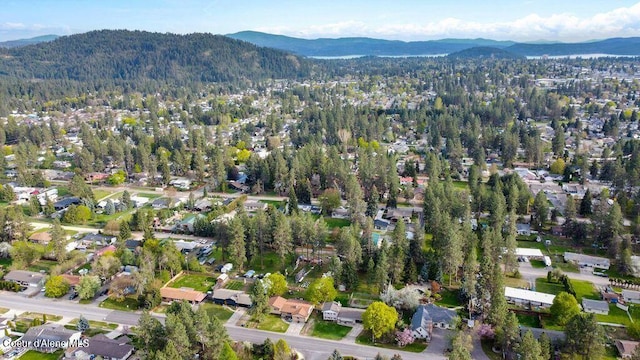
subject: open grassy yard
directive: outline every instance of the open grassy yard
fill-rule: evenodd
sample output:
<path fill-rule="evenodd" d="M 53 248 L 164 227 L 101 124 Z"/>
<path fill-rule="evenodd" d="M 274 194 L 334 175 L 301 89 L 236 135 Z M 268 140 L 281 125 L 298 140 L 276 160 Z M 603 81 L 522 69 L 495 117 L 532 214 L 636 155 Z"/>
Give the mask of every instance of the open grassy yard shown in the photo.
<path fill-rule="evenodd" d="M 607 315 L 595 314 L 599 322 L 603 322 L 627 325 L 631 324 L 629 317 L 626 312 L 618 308 L 613 304 L 609 304 L 609 314 Z M 640 307 L 634 306 L 633 305 L 629 307 L 629 312 L 635 323 L 636 322 L 640 321 Z"/>
<path fill-rule="evenodd" d="M 532 315 L 516 314 L 520 325 L 524 326 L 537 328 L 541 328 L 541 324 L 539 320 L 538 316 Z"/>
<path fill-rule="evenodd" d="M 348 219 L 340 219 L 325 217 L 325 221 L 329 229 L 346 227 L 352 224 L 351 223 Z"/>
<path fill-rule="evenodd" d="M 536 281 L 536 286 L 535 290 L 539 292 L 541 292 L 549 294 L 553 294 L 555 295 L 562 291 L 564 291 L 564 286 L 560 283 L 549 283 L 546 278 L 537 278 Z"/>
<path fill-rule="evenodd" d="M 289 326 L 289 324 L 284 321 L 278 316 L 269 314 L 269 315 L 265 316 L 264 320 L 256 326 L 257 329 L 262 330 L 275 332 L 282 333 L 286 332 Z"/>
<path fill-rule="evenodd" d="M 570 279 L 571 282 L 576 293 L 576 298 L 580 304 L 583 298 L 598 300 L 601 298 L 599 294 L 592 283 L 584 280 L 576 280 Z"/>
<path fill-rule="evenodd" d="M 358 335 L 356 339 L 356 343 L 359 344 L 390 349 L 400 350 L 412 352 L 417 353 L 421 352 L 425 350 L 427 346 L 427 344 L 421 341 L 417 341 L 412 344 L 406 346 L 402 348 L 398 347 L 395 343 L 383 343 L 377 342 L 373 343 L 370 332 L 365 330 Z"/>
<path fill-rule="evenodd" d="M 241 281 L 234 280 L 229 282 L 224 286 L 225 289 L 236 290 L 241 290 L 244 286 L 243 282 Z"/>
<path fill-rule="evenodd" d="M 97 328 L 102 329 L 115 330 L 118 326 L 118 324 L 113 323 L 109 323 L 100 321 L 88 320 L 91 329 L 92 328 Z M 72 319 L 69 323 L 69 325 L 71 325 L 76 326 L 79 320 L 77 317 L 76 319 Z"/>
<path fill-rule="evenodd" d="M 212 277 L 207 274 L 183 274 L 177 279 L 169 284 L 167 286 L 174 288 L 191 288 L 195 290 L 205 292 L 209 290 L 216 282 L 216 278 Z"/>
<path fill-rule="evenodd" d="M 457 307 L 461 305 L 459 298 L 459 289 L 443 289 L 440 293 L 441 299 L 435 302 L 438 305 L 445 307 L 452 308 Z"/>
<path fill-rule="evenodd" d="M 43 270 L 47 273 L 50 273 L 50 269 L 58 264 L 57 263 L 56 261 L 46 260 L 41 260 L 28 267 L 27 270 L 37 272 L 39 272 Z"/>
<path fill-rule="evenodd" d="M 115 310 L 128 311 L 134 311 L 138 309 L 138 302 L 136 298 L 131 297 L 127 297 L 121 302 L 117 301 L 111 298 L 108 298 L 99 304 L 99 307 Z"/>
<path fill-rule="evenodd" d="M 258 202 L 266 203 L 266 204 L 274 206 L 277 210 L 278 209 L 284 204 L 284 201 L 270 200 L 261 200 Z"/>
<path fill-rule="evenodd" d="M 207 313 L 214 316 L 224 323 L 233 315 L 233 311 L 230 310 L 220 305 L 209 303 L 204 303 L 199 306 L 204 308 Z"/>
<path fill-rule="evenodd" d="M 530 263 L 533 268 L 545 268 L 546 266 L 544 262 L 540 260 L 531 260 Z"/>
<path fill-rule="evenodd" d="M 112 195 L 112 192 L 107 191 L 99 189 L 92 189 L 93 193 L 96 200 L 99 201 L 104 198 L 109 196 Z"/>
<path fill-rule="evenodd" d="M 453 188 L 459 190 L 467 190 L 469 189 L 467 181 L 452 181 Z"/>
<path fill-rule="evenodd" d="M 148 193 L 138 193 L 137 196 L 147 198 L 153 200 L 158 198 L 162 196 L 162 194 Z"/>
<path fill-rule="evenodd" d="M 55 360 L 60 359 L 64 352 L 65 351 L 61 349 L 51 353 L 44 353 L 38 352 L 34 350 L 30 350 L 23 354 L 19 359 L 22 360 Z"/>
<path fill-rule="evenodd" d="M 47 323 L 48 322 L 54 322 L 58 321 L 62 319 L 62 316 L 56 315 L 39 313 L 35 312 L 26 312 L 19 315 L 19 319 L 25 319 L 32 320 L 38 318 L 36 319 L 44 320 L 44 316 L 46 316 Z"/>
<path fill-rule="evenodd" d="M 278 255 L 273 252 L 265 252 L 262 257 L 262 263 L 259 255 L 254 258 L 251 262 L 251 269 L 253 269 L 258 273 L 268 273 L 266 272 L 274 273 L 280 271 L 283 267 Z M 288 258 L 287 263 L 289 264 L 291 263 Z"/>
<path fill-rule="evenodd" d="M 347 326 L 340 325 L 336 323 L 322 320 L 319 318 L 314 320 L 313 328 L 311 332 L 311 336 L 327 339 L 334 340 L 339 340 L 346 336 L 350 332 L 352 328 Z"/>

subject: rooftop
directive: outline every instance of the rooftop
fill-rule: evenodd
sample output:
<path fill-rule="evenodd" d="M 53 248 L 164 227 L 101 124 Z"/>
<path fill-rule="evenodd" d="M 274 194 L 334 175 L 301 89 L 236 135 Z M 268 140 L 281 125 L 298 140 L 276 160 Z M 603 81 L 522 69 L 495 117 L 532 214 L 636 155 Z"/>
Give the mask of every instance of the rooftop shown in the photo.
<path fill-rule="evenodd" d="M 528 290 L 510 287 L 505 287 L 505 296 L 509 298 L 515 298 L 527 301 L 537 302 L 539 303 L 551 305 L 555 297 L 555 295 L 539 292 Z"/>

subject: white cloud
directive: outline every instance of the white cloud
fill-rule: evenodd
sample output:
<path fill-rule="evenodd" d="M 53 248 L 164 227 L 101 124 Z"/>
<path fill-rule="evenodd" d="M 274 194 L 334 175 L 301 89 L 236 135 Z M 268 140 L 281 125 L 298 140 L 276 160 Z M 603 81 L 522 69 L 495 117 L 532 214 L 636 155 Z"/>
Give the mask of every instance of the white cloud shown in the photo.
<path fill-rule="evenodd" d="M 262 31 L 306 38 L 329 37 L 364 36 L 392 39 L 413 40 L 435 39 L 448 37 L 469 38 L 485 37 L 493 39 L 527 41 L 545 39 L 549 40 L 578 41 L 616 37 L 640 36 L 640 3 L 629 7 L 618 8 L 613 10 L 582 18 L 567 13 L 555 14 L 545 17 L 534 14 L 510 21 L 489 23 L 477 21 L 466 21 L 456 18 L 446 18 L 436 22 L 420 23 L 388 23 L 374 26 L 360 21 L 346 21 L 327 24 L 310 25 L 302 29 L 284 26 L 255 29 Z"/>
<path fill-rule="evenodd" d="M 26 28 L 26 25 L 22 23 L 6 22 L 4 23 L 0 23 L 0 30 L 21 30 Z"/>

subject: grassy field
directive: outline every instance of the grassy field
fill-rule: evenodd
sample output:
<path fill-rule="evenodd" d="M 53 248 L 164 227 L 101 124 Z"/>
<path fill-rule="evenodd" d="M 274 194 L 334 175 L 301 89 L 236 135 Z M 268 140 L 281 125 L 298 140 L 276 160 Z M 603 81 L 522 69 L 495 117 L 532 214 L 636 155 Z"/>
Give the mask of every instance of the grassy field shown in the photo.
<path fill-rule="evenodd" d="M 224 287 L 225 289 L 236 290 L 241 290 L 244 286 L 243 282 L 235 280 L 228 282 Z"/>
<path fill-rule="evenodd" d="M 441 299 L 435 302 L 438 305 L 445 307 L 451 308 L 461 306 L 459 299 L 459 289 L 453 289 L 451 290 L 447 289 L 443 289 L 440 293 Z"/>
<path fill-rule="evenodd" d="M 204 303 L 199 306 L 202 307 L 206 310 L 206 312 L 214 316 L 224 323 L 225 322 L 233 315 L 232 311 L 227 309 L 220 305 L 208 303 Z"/>
<path fill-rule="evenodd" d="M 126 297 L 121 303 L 111 298 L 108 298 L 98 305 L 100 307 L 114 310 L 129 311 L 134 311 L 138 309 L 138 302 L 136 298 L 130 297 Z"/>
<path fill-rule="evenodd" d="M 348 219 L 340 219 L 325 217 L 325 221 L 329 229 L 346 227 L 352 224 L 351 223 Z"/>
<path fill-rule="evenodd" d="M 285 322 L 278 316 L 269 314 L 265 318 L 262 322 L 258 324 L 256 328 L 260 330 L 270 331 L 274 332 L 283 333 L 289 328 L 289 324 Z"/>
<path fill-rule="evenodd" d="M 596 314 L 597 320 L 601 322 L 613 323 L 625 325 L 630 325 L 631 321 L 628 316 L 626 312 L 618 308 L 613 304 L 609 304 L 609 314 L 607 315 Z M 632 306 L 629 308 L 629 312 L 634 320 L 634 322 L 640 321 L 640 307 Z"/>
<path fill-rule="evenodd" d="M 278 209 L 284 204 L 284 201 L 270 200 L 261 200 L 258 202 L 266 203 L 266 204 L 274 206 L 277 210 Z"/>
<path fill-rule="evenodd" d="M 265 266 L 261 266 L 261 260 L 258 255 L 252 260 L 251 264 L 251 268 L 258 272 L 266 273 L 268 272 L 273 273 L 277 272 L 282 269 L 282 264 L 276 253 L 272 252 L 266 252 L 262 257 L 262 262 Z M 291 263 L 289 260 L 287 263 Z"/>
<path fill-rule="evenodd" d="M 540 260 L 531 260 L 530 263 L 533 268 L 545 268 L 546 266 L 544 262 Z"/>
<path fill-rule="evenodd" d="M 92 328 L 97 328 L 102 329 L 115 330 L 118 326 L 118 324 L 113 323 L 109 323 L 100 321 L 88 320 L 91 329 Z M 77 317 L 76 319 L 72 319 L 69 323 L 69 325 L 71 325 L 76 326 L 79 320 Z"/>
<path fill-rule="evenodd" d="M 64 352 L 65 351 L 61 349 L 51 353 L 42 353 L 34 350 L 30 350 L 23 354 L 19 359 L 22 360 L 55 360 L 60 359 Z"/>
<path fill-rule="evenodd" d="M 47 273 L 49 273 L 51 268 L 57 265 L 57 261 L 45 260 L 41 260 L 28 267 L 27 270 L 37 272 L 41 272 L 39 271 L 43 270 Z"/>
<path fill-rule="evenodd" d="M 347 326 L 343 326 L 333 322 L 323 321 L 320 319 L 316 319 L 313 325 L 313 328 L 311 332 L 311 336 L 332 340 L 339 340 L 346 336 L 350 332 L 352 328 Z"/>
<path fill-rule="evenodd" d="M 532 315 L 517 314 L 517 317 L 520 325 L 525 326 L 537 328 L 541 328 L 541 325 L 538 316 Z"/>
<path fill-rule="evenodd" d="M 48 322 L 54 322 L 58 321 L 62 319 L 62 316 L 54 315 L 50 314 L 46 314 L 34 312 L 26 312 L 21 314 L 20 314 L 19 318 L 21 319 L 25 319 L 32 320 L 37 318 L 38 319 L 43 320 L 43 315 L 46 315 L 46 318 Z"/>
<path fill-rule="evenodd" d="M 191 288 L 195 290 L 205 292 L 209 290 L 216 282 L 216 278 L 210 276 L 206 274 L 184 274 L 177 279 L 169 284 L 167 286 L 174 288 Z"/>
<path fill-rule="evenodd" d="M 536 291 L 555 295 L 562 291 L 564 291 L 564 286 L 560 283 L 549 283 L 546 278 L 537 278 L 536 281 Z"/>
<path fill-rule="evenodd" d="M 111 195 L 113 193 L 108 191 L 98 189 L 94 189 L 93 191 L 92 189 L 95 198 L 98 202 L 99 201 L 104 198 Z"/>
<path fill-rule="evenodd" d="M 384 348 L 391 349 L 400 350 L 417 353 L 421 352 L 425 350 L 427 346 L 424 342 L 417 341 L 412 344 L 406 346 L 402 348 L 398 347 L 394 342 L 390 344 L 377 342 L 375 343 L 372 342 L 371 333 L 367 331 L 363 331 L 357 336 L 356 341 L 357 344 L 365 345 Z"/>
<path fill-rule="evenodd" d="M 463 190 L 467 190 L 469 189 L 467 181 L 452 181 L 452 186 L 453 184 L 454 189 Z"/>

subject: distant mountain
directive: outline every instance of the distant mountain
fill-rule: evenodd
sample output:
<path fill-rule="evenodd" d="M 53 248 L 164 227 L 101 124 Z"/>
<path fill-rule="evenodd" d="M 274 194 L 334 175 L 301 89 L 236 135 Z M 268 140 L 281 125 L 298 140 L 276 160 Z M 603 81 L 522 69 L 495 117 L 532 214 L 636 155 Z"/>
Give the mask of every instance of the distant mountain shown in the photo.
<path fill-rule="evenodd" d="M 540 44 L 518 43 L 506 48 L 507 51 L 526 56 L 540 56 L 547 55 L 554 56 L 596 54 L 621 55 L 640 55 L 640 37 L 631 37 L 629 38 L 613 38 L 604 40 L 578 43 L 556 43 Z"/>
<path fill-rule="evenodd" d="M 541 41 L 530 43 L 518 43 L 511 41 L 499 41 L 484 39 L 448 39 L 425 41 L 414 41 L 410 42 L 385 40 L 361 37 L 332 39 L 324 38 L 310 40 L 280 35 L 275 35 L 252 31 L 245 31 L 227 35 L 232 38 L 249 42 L 256 45 L 279 49 L 310 57 L 361 55 L 359 56 L 406 56 L 429 55 L 445 55 L 476 47 L 488 47 L 507 50 L 512 53 L 524 56 L 540 56 L 544 55 L 559 56 L 595 54 L 624 55 L 640 55 L 640 38 L 615 38 L 603 40 L 578 43 L 565 43 L 546 41 Z"/>
<path fill-rule="evenodd" d="M 4 76 L 22 79 L 56 79 L 84 81 L 125 81 L 156 80 L 182 84 L 201 81 L 212 82 L 256 81 L 266 78 L 291 78 L 308 74 L 309 61 L 279 50 L 264 48 L 218 35 L 204 34 L 181 35 L 119 30 L 103 30 L 62 37 L 55 40 L 34 45 L 8 49 L 0 49 L 0 78 Z"/>
<path fill-rule="evenodd" d="M 26 39 L 21 39 L 8 41 L 0 42 L 0 48 L 10 48 L 19 47 L 36 44 L 38 43 L 45 42 L 53 41 L 59 37 L 58 35 L 45 35 Z"/>
<path fill-rule="evenodd" d="M 526 59 L 526 57 L 521 55 L 516 54 L 506 50 L 492 47 L 473 47 L 456 52 L 448 55 L 449 58 L 460 59 L 484 58 L 499 59 Z"/>
<path fill-rule="evenodd" d="M 482 46 L 489 46 L 499 48 L 504 48 L 515 44 L 510 41 L 498 41 L 483 39 L 445 39 L 441 40 L 408 42 L 376 39 L 363 37 L 340 38 L 336 39 L 323 38 L 310 40 L 251 31 L 244 31 L 227 35 L 232 38 L 249 42 L 256 45 L 274 48 L 292 52 L 304 56 L 341 56 L 356 55 L 371 56 L 436 55 L 447 54 L 473 47 Z"/>

